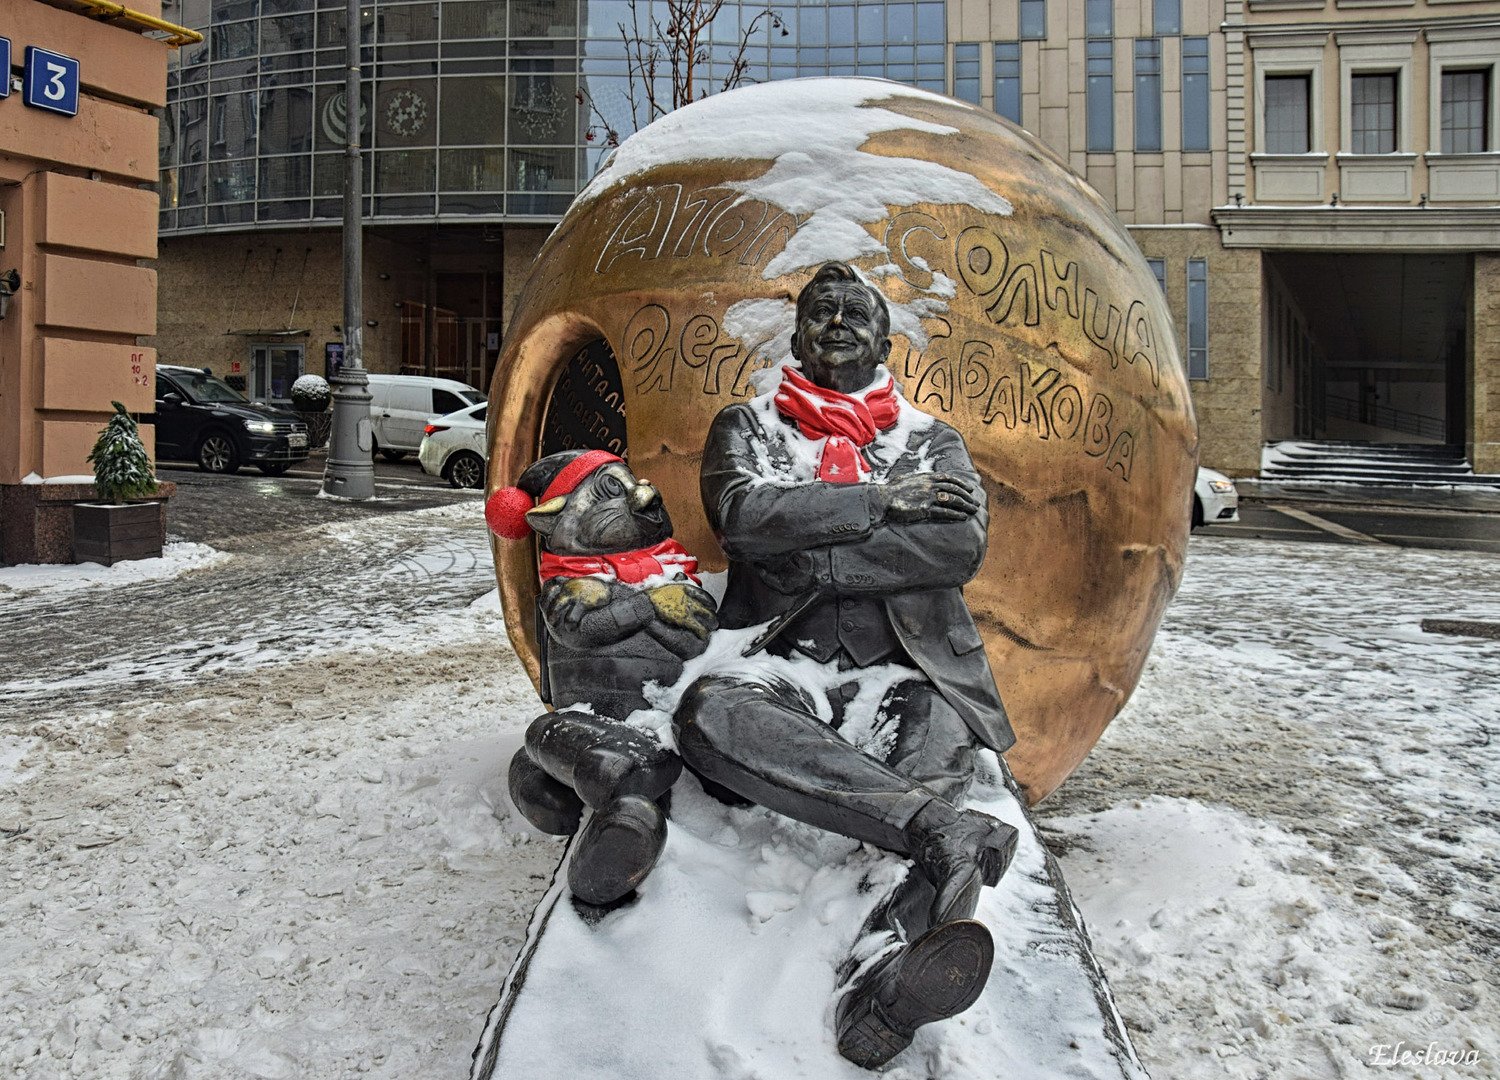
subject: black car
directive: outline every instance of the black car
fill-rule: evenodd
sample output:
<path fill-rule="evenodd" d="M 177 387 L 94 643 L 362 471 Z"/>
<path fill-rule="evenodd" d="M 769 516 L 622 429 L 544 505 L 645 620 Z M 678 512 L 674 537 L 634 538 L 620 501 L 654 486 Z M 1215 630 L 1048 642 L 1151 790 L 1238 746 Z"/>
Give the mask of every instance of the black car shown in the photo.
<path fill-rule="evenodd" d="M 234 474 L 242 464 L 252 464 L 268 475 L 279 475 L 308 456 L 308 427 L 296 414 L 249 399 L 204 369 L 160 364 L 156 368 L 156 452 L 159 459 L 196 461 L 203 471 Z"/>

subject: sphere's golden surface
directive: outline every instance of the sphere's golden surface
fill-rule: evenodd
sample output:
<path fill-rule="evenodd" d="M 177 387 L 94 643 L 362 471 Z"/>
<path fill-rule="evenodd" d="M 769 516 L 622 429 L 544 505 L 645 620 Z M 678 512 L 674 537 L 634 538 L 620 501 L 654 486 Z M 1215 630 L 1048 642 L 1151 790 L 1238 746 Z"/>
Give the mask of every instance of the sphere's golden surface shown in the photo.
<path fill-rule="evenodd" d="M 991 512 L 988 560 L 966 591 L 1019 741 L 1007 759 L 1034 802 L 1052 790 L 1077 766 L 1135 687 L 1160 618 L 1179 581 L 1187 541 L 1196 453 L 1196 427 L 1172 323 L 1160 289 L 1129 235 L 1100 198 L 1033 138 L 982 110 L 872 80 L 807 80 L 740 91 L 680 111 L 632 139 L 575 204 L 543 248 L 510 328 L 492 389 L 490 486 L 510 484 L 539 453 L 545 416 L 563 368 L 582 346 L 602 337 L 619 362 L 631 465 L 661 487 L 681 541 L 713 571 L 725 562 L 705 522 L 698 493 L 699 454 L 711 419 L 725 404 L 753 396 L 748 376 L 788 355 L 790 303 L 819 262 L 836 257 L 851 261 L 875 281 L 897 309 L 890 367 L 912 402 L 960 430 L 986 482 Z M 496 561 L 511 640 L 535 676 L 533 545 L 496 542 Z M 790 146 L 805 133 L 810 154 L 754 139 L 743 153 L 690 161 L 694 146 L 721 147 L 724 128 L 759 110 Z M 788 102 L 834 83 L 806 123 Z M 865 210 L 837 194 L 865 182 Z"/>

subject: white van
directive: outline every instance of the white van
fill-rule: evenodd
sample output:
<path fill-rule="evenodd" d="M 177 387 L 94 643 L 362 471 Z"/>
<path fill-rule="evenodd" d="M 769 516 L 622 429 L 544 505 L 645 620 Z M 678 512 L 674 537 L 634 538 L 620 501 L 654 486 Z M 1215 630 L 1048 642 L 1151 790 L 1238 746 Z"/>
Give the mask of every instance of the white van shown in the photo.
<path fill-rule="evenodd" d="M 370 411 L 376 452 L 392 462 L 418 449 L 422 441 L 425 427 L 430 418 L 449 414 L 486 400 L 485 394 L 473 387 L 454 380 L 423 376 L 368 374 L 368 390 L 371 396 Z"/>

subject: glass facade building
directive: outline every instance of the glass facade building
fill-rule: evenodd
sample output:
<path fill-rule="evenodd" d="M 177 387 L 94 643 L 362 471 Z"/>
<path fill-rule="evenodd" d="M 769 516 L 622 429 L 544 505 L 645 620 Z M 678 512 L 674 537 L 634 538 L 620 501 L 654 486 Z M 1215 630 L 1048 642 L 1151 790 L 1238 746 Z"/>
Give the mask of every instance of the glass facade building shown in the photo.
<path fill-rule="evenodd" d="M 629 0 L 432 0 L 422 3 L 375 1 L 364 5 L 360 33 L 365 46 L 365 91 L 356 108 L 344 99 L 346 16 L 342 0 L 182 0 L 168 14 L 205 34 L 205 42 L 172 53 L 161 139 L 161 230 L 166 235 L 338 221 L 347 124 L 358 122 L 365 161 L 366 216 L 370 221 L 517 222 L 556 220 L 605 152 L 606 128 L 626 135 L 650 118 L 641 85 L 631 97 L 629 38 L 649 41 L 664 4 Z M 699 76 L 717 88 L 729 74 L 744 40 L 745 81 L 818 75 L 873 74 L 943 92 L 946 87 L 944 0 L 779 4 L 775 20 L 762 16 L 765 4 L 730 1 L 713 24 Z"/>

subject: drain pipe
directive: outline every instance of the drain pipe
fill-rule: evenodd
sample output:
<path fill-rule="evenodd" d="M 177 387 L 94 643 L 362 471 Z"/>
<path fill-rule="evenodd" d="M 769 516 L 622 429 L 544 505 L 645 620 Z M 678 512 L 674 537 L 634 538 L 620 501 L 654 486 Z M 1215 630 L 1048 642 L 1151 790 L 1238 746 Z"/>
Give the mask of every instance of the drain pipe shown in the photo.
<path fill-rule="evenodd" d="M 116 24 L 123 24 L 144 33 L 159 33 L 168 35 L 162 41 L 170 47 L 180 47 L 184 45 L 200 43 L 204 40 L 203 35 L 199 32 L 126 7 L 111 0 L 67 0 L 68 3 L 83 7 L 100 19 Z"/>

